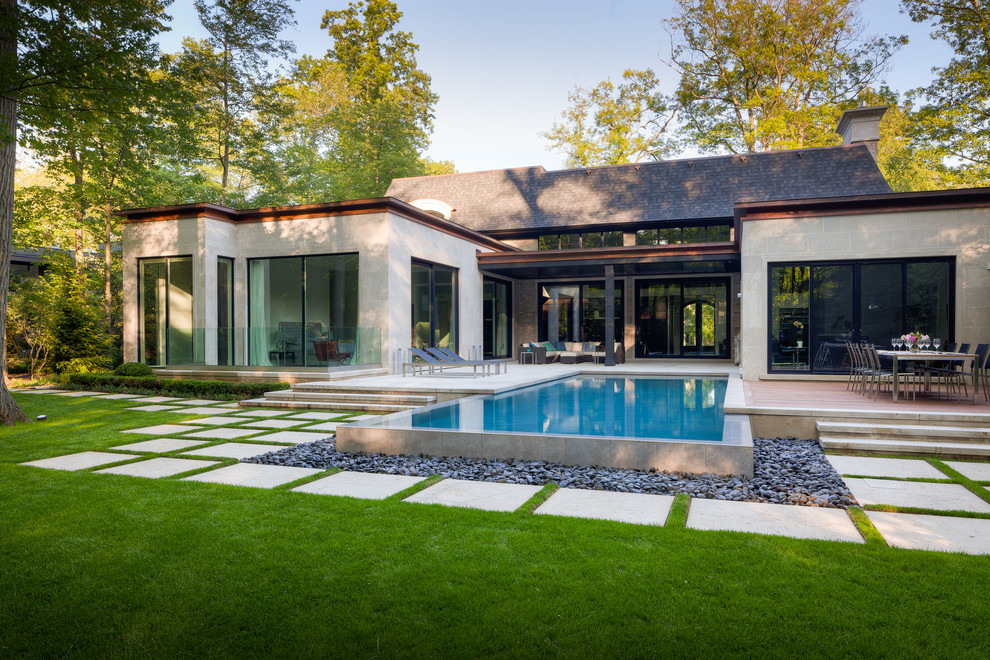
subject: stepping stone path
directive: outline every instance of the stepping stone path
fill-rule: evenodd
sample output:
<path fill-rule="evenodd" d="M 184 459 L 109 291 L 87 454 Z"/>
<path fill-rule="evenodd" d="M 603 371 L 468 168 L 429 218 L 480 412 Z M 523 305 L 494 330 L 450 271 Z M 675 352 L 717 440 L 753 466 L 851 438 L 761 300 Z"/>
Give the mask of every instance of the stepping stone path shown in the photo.
<path fill-rule="evenodd" d="M 275 419 L 259 419 L 244 423 L 241 427 L 253 427 L 275 429 L 284 429 L 302 425 L 307 423 L 303 420 Z"/>
<path fill-rule="evenodd" d="M 224 443 L 218 445 L 187 451 L 182 455 L 191 455 L 213 457 L 220 457 L 238 459 L 253 457 L 273 451 L 277 451 L 285 447 L 278 445 L 243 443 Z"/>
<path fill-rule="evenodd" d="M 205 407 L 191 407 L 185 408 L 178 406 L 170 412 L 184 414 L 211 415 L 216 415 L 223 412 L 215 408 Z"/>
<path fill-rule="evenodd" d="M 122 431 L 122 433 L 130 433 L 156 435 L 163 435 L 188 433 L 191 427 L 186 425 L 174 424 L 160 424 L 147 427 Z"/>
<path fill-rule="evenodd" d="M 117 450 L 133 451 L 155 453 L 165 453 L 184 449 L 188 449 L 200 445 L 205 444 L 205 441 L 186 440 L 180 439 L 162 438 L 117 446 L 113 448 Z"/>
<path fill-rule="evenodd" d="M 137 455 L 90 451 L 28 462 L 23 465 L 68 471 L 82 470 L 136 458 L 140 457 Z"/>
<path fill-rule="evenodd" d="M 538 486 L 446 479 L 431 487 L 414 494 L 403 501 L 427 504 L 441 504 L 447 506 L 472 508 L 490 511 L 501 511 L 510 512 L 516 510 L 543 488 Z"/>
<path fill-rule="evenodd" d="M 863 539 L 845 510 L 774 504 L 712 500 L 695 498 L 691 500 L 686 526 L 693 529 L 748 532 L 798 538 L 864 543 Z"/>
<path fill-rule="evenodd" d="M 990 463 L 977 463 L 957 461 L 945 461 L 945 464 L 969 479 L 980 482 L 990 482 Z"/>
<path fill-rule="evenodd" d="M 214 404 L 222 403 L 222 401 L 217 400 L 195 399 L 190 400 L 185 400 L 177 402 L 182 405 L 193 406 L 206 406 Z"/>
<path fill-rule="evenodd" d="M 314 412 L 306 412 L 288 416 L 291 419 L 298 419 L 324 421 L 336 420 L 347 416 L 347 413 L 336 413 Z"/>
<path fill-rule="evenodd" d="M 424 480 L 426 477 L 415 477 L 409 476 L 343 471 L 292 489 L 299 492 L 328 495 L 344 496 L 363 499 L 381 500 L 400 492 Z"/>
<path fill-rule="evenodd" d="M 890 479 L 871 479 L 845 478 L 846 483 L 860 504 L 884 504 L 902 507 L 913 507 L 940 510 L 958 510 L 983 513 L 990 513 L 990 504 L 976 496 L 963 486 L 958 484 L 948 484 L 898 481 Z"/>
<path fill-rule="evenodd" d="M 305 427 L 305 430 L 314 431 L 321 431 L 326 432 L 335 433 L 336 429 L 344 422 L 324 422 L 326 423 L 317 424 L 310 426 Z"/>
<path fill-rule="evenodd" d="M 320 440 L 328 437 L 328 433 L 312 433 L 302 429 L 297 431 L 281 431 L 258 436 L 258 438 L 270 442 L 298 444 Z"/>
<path fill-rule="evenodd" d="M 132 411 L 151 412 L 174 411 L 179 410 L 180 406 L 153 404 L 151 405 L 139 406 L 127 409 L 125 410 Z"/>
<path fill-rule="evenodd" d="M 183 437 L 192 438 L 230 439 L 232 439 L 258 434 L 261 431 L 252 429 L 226 428 L 214 428 L 191 433 L 186 433 Z M 184 427 L 187 431 L 189 427 Z"/>
<path fill-rule="evenodd" d="M 240 423 L 244 420 L 236 417 L 226 417 L 214 416 L 212 417 L 198 418 L 194 420 L 185 421 L 179 423 L 184 424 L 217 426 Z"/>
<path fill-rule="evenodd" d="M 194 459 L 183 459 L 167 457 L 155 457 L 147 460 L 95 471 L 104 474 L 115 474 L 149 478 L 160 478 L 172 476 L 216 465 L 217 461 L 210 461 Z"/>
<path fill-rule="evenodd" d="M 286 413 L 286 410 L 274 410 L 260 409 L 258 410 L 253 410 L 242 412 L 238 412 L 237 415 L 243 417 L 274 417 L 282 415 Z"/>
<path fill-rule="evenodd" d="M 852 456 L 827 456 L 826 458 L 839 474 L 881 477 L 945 479 L 948 477 L 926 461 L 914 459 L 883 458 Z"/>
<path fill-rule="evenodd" d="M 563 488 L 558 490 L 534 512 L 540 514 L 598 519 L 649 525 L 664 525 L 674 500 L 673 496 Z"/>
<path fill-rule="evenodd" d="M 868 516 L 882 536 L 892 546 L 910 549 L 935 550 L 985 555 L 990 553 L 990 519 L 975 519 L 913 514 L 866 511 Z"/>
<path fill-rule="evenodd" d="M 240 463 L 187 477 L 183 480 L 262 488 L 272 488 L 313 475 L 318 474 L 322 470 L 311 468 L 285 467 L 257 464 Z"/>

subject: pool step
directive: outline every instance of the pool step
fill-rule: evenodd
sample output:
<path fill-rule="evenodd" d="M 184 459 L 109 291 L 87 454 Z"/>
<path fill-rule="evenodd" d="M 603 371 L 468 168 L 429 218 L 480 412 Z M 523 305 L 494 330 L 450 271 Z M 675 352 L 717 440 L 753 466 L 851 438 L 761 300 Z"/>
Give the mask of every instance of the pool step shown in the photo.
<path fill-rule="evenodd" d="M 383 413 L 409 410 L 428 405 L 437 401 L 435 396 L 423 395 L 353 392 L 307 391 L 296 385 L 293 389 L 267 392 L 264 398 L 241 401 L 243 406 L 277 409 L 299 409 L 349 411 L 362 411 Z"/>
<path fill-rule="evenodd" d="M 941 456 L 957 458 L 990 458 L 990 428 L 930 425 L 892 424 L 869 424 L 818 422 L 817 427 L 820 443 L 823 449 L 849 451 L 865 454 L 896 454 Z"/>

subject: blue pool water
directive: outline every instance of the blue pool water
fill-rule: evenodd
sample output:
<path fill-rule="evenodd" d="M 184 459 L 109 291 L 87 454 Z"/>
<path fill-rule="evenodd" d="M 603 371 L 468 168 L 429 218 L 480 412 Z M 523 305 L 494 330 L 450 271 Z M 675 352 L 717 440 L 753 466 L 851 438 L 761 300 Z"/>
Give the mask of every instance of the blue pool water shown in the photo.
<path fill-rule="evenodd" d="M 533 386 L 496 395 L 469 398 L 411 413 L 411 428 L 420 428 L 535 434 L 554 434 L 709 441 L 722 441 L 724 416 L 723 405 L 727 383 L 726 379 L 646 377 L 618 377 L 585 375 Z"/>

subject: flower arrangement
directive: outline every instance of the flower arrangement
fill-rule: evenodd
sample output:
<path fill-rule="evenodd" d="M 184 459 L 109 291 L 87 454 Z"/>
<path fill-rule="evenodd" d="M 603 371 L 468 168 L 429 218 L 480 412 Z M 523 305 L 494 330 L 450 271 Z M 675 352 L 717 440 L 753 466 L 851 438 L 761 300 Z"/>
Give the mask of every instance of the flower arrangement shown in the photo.
<path fill-rule="evenodd" d="M 920 342 L 927 342 L 931 339 L 928 335 L 918 332 L 911 332 L 901 336 L 901 340 L 907 345 L 910 346 Z"/>

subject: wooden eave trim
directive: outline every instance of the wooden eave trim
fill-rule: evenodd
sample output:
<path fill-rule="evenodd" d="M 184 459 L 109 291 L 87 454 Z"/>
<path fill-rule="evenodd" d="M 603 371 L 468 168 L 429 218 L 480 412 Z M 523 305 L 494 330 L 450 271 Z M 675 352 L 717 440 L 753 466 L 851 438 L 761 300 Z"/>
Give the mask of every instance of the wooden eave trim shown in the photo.
<path fill-rule="evenodd" d="M 973 208 L 990 207 L 990 188 L 970 188 L 972 189 L 930 191 L 836 198 L 822 198 L 806 200 L 787 200 L 757 203 L 739 203 L 735 205 L 736 216 L 743 220 L 758 220 L 843 215 L 851 215 L 938 210 L 955 210 Z"/>
<path fill-rule="evenodd" d="M 626 246 L 622 247 L 569 250 L 522 251 L 511 253 L 478 253 L 478 263 L 486 265 L 500 265 L 510 263 L 527 264 L 541 262 L 599 261 L 613 259 L 677 257 L 686 256 L 711 256 L 727 254 L 737 256 L 739 251 L 733 241 L 699 244 L 680 244 L 664 246 Z"/>
<path fill-rule="evenodd" d="M 115 214 L 124 218 L 124 223 L 135 223 L 187 219 L 210 219 L 238 224 L 257 222 L 274 222 L 287 220 L 380 213 L 390 213 L 436 230 L 496 251 L 515 252 L 519 249 L 453 222 L 435 216 L 395 198 L 387 197 L 362 200 L 349 200 L 335 203 L 237 210 L 206 204 L 198 204 L 115 211 Z"/>
<path fill-rule="evenodd" d="M 546 226 L 523 228 L 488 230 L 482 231 L 486 235 L 503 240 L 526 240 L 549 234 L 572 234 L 614 231 L 622 231 L 626 233 L 632 233 L 638 230 L 660 227 L 672 227 L 705 226 L 715 224 L 730 224 L 734 218 L 730 216 L 712 216 L 714 217 L 669 219 L 661 220 L 645 220 L 629 222 L 570 225 L 564 227 Z"/>

